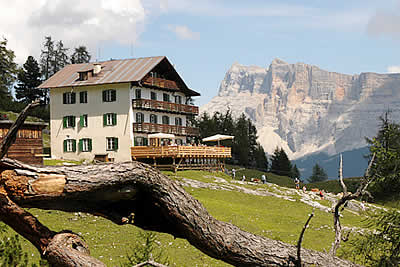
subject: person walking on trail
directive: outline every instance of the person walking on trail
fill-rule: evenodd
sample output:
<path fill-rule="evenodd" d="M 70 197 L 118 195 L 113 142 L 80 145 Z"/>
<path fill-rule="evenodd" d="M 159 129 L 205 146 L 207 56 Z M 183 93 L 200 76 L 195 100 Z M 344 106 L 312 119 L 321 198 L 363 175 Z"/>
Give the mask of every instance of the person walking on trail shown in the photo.
<path fill-rule="evenodd" d="M 243 175 L 242 180 L 243 183 L 246 179 L 245 175 Z"/>
<path fill-rule="evenodd" d="M 296 186 L 296 189 L 299 189 L 299 186 L 300 182 L 298 178 L 296 177 L 294 181 Z"/>
<path fill-rule="evenodd" d="M 262 174 L 261 179 L 262 183 L 265 184 L 266 182 L 266 178 L 265 174 Z"/>
<path fill-rule="evenodd" d="M 234 180 L 236 176 L 236 170 L 234 169 L 232 169 L 232 176 Z"/>

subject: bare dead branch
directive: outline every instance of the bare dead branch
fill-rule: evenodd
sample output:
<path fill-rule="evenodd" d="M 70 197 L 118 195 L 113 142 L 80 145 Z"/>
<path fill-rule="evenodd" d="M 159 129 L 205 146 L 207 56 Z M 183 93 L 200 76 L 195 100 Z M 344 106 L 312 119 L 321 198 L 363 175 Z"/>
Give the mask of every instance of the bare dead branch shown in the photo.
<path fill-rule="evenodd" d="M 343 180 L 343 174 L 342 167 L 343 169 L 342 155 L 340 159 L 339 174 L 339 179 L 342 186 L 343 192 L 343 196 L 337 201 L 332 210 L 333 214 L 335 234 L 335 239 L 332 245 L 330 252 L 331 255 L 336 255 L 336 252 L 339 247 L 342 240 L 346 238 L 342 238 L 342 229 L 340 221 L 340 210 L 341 206 L 345 204 L 346 202 L 351 200 L 356 199 L 367 192 L 366 190 L 369 185 L 375 178 L 370 176 L 370 171 L 374 162 L 375 158 L 375 154 L 374 153 L 366 170 L 363 178 L 360 184 L 355 193 L 351 193 L 347 192 L 347 188 Z M 347 237 L 348 240 L 348 235 Z"/>
<path fill-rule="evenodd" d="M 314 215 L 315 208 L 313 208 L 313 210 L 311 214 L 309 216 L 302 230 L 297 243 L 297 266 L 300 267 L 302 266 L 301 259 L 301 245 L 305 231 L 308 227 L 309 224 L 311 220 Z"/>
<path fill-rule="evenodd" d="M 0 159 L 2 159 L 6 154 L 11 145 L 14 143 L 18 130 L 22 125 L 27 117 L 29 112 L 30 111 L 34 108 L 41 105 L 40 100 L 35 100 L 24 108 L 24 109 L 19 115 L 9 130 L 7 134 L 0 145 Z"/>

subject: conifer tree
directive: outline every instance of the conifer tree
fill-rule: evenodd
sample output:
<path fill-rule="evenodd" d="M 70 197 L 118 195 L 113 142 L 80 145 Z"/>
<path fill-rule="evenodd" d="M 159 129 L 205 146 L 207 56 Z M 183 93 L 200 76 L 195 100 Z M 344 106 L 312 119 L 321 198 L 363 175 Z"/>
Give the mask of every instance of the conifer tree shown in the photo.
<path fill-rule="evenodd" d="M 72 64 L 87 63 L 89 63 L 91 58 L 91 56 L 89 52 L 87 50 L 86 46 L 80 46 L 76 48 L 75 47 L 74 52 L 71 56 L 70 60 Z"/>
<path fill-rule="evenodd" d="M 56 44 L 56 48 L 54 53 L 54 57 L 52 63 L 52 70 L 53 74 L 54 74 L 69 64 L 69 59 L 67 53 L 69 49 L 70 48 L 65 48 L 63 43 L 60 39 Z"/>
<path fill-rule="evenodd" d="M 39 66 L 36 60 L 31 56 L 29 56 L 24 64 L 22 68 L 19 69 L 18 74 L 18 83 L 15 89 L 17 99 L 25 103 L 29 103 L 38 98 L 43 98 L 43 91 L 37 88 L 41 83 L 41 75 Z"/>
<path fill-rule="evenodd" d="M 234 151 L 235 151 L 239 161 L 240 165 L 247 166 L 249 166 L 250 143 L 249 136 L 249 126 L 248 121 L 244 113 L 238 119 L 235 125 L 235 132 L 234 147 L 233 145 Z"/>
<path fill-rule="evenodd" d="M 281 148 L 276 147 L 274 153 L 271 158 L 271 167 L 270 171 L 278 175 L 287 176 L 291 176 L 292 168 L 291 162 L 290 161 L 285 151 Z"/>
<path fill-rule="evenodd" d="M 17 72 L 17 66 L 15 62 L 14 63 L 15 56 L 13 51 L 7 48 L 7 39 L 3 38 L 0 42 L 0 99 L 1 99 L 0 103 L 3 107 L 5 101 L 11 101 L 11 98 L 9 89 L 13 84 L 15 80 Z"/>
<path fill-rule="evenodd" d="M 316 163 L 313 168 L 313 170 L 312 175 L 308 178 L 308 182 L 312 183 L 324 181 L 328 179 L 328 177 L 324 169 L 317 163 Z"/>
<path fill-rule="evenodd" d="M 52 36 L 45 36 L 45 41 L 43 45 L 44 47 L 41 51 L 40 63 L 41 67 L 41 71 L 43 75 L 45 80 L 46 80 L 54 74 L 53 70 L 52 69 L 52 62 L 55 55 L 54 42 L 51 37 Z"/>
<path fill-rule="evenodd" d="M 301 174 L 300 176 L 300 172 L 297 167 L 296 164 L 292 167 L 291 176 L 292 179 L 299 178 L 300 180 Z"/>

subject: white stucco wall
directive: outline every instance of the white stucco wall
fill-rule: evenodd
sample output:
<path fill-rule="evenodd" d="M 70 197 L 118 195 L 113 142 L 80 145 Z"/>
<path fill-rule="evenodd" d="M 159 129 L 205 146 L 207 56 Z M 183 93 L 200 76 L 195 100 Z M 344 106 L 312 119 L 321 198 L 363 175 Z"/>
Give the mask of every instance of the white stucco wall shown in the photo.
<path fill-rule="evenodd" d="M 51 117 L 51 144 L 52 156 L 56 158 L 76 160 L 81 160 L 85 159 L 92 160 L 95 154 L 108 154 L 110 158 L 114 158 L 118 162 L 131 160 L 130 148 L 132 143 L 132 132 L 131 113 L 132 115 L 129 87 L 129 83 L 119 84 L 107 85 L 58 88 L 51 88 L 50 93 L 51 103 L 50 107 Z M 78 144 L 78 140 L 84 138 L 92 138 L 92 152 L 79 152 L 77 147 L 77 152 L 63 152 L 63 141 L 66 139 L 75 139 Z M 113 126 L 103 126 L 103 113 L 117 113 L 117 125 Z M 116 102 L 102 102 L 102 90 L 116 89 Z M 106 151 L 106 137 L 117 137 L 119 145 L 118 151 Z M 72 91 L 76 93 L 76 104 L 63 104 L 63 93 Z M 63 128 L 63 116 L 76 116 L 75 128 Z M 88 91 L 88 103 L 84 104 L 79 103 L 79 91 Z M 80 127 L 79 122 L 79 117 L 84 114 L 88 114 L 88 127 Z"/>

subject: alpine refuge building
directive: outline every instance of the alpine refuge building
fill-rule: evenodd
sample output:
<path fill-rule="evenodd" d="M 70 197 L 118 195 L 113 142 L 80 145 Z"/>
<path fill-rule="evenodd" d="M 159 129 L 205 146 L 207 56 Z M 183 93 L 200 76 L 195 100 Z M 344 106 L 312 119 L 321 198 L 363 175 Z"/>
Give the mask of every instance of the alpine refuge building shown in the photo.
<path fill-rule="evenodd" d="M 38 87 L 50 89 L 50 102 L 51 153 L 53 157 L 61 159 L 80 160 L 129 161 L 133 159 L 145 161 L 151 160 L 156 166 L 158 157 L 163 163 L 168 158 L 168 164 L 177 165 L 176 158 L 181 164 L 183 158 L 186 163 L 193 162 L 188 157 L 196 157 L 195 163 L 206 162 L 203 149 L 200 154 L 192 149 L 192 155 L 187 154 L 187 148 L 199 134 L 199 130 L 191 126 L 190 120 L 199 113 L 198 107 L 193 105 L 193 97 L 201 95 L 189 88 L 165 56 L 151 57 L 67 65 Z M 210 154 L 210 158 L 223 157 L 230 157 L 230 148 L 225 148 L 224 153 Z M 181 153 L 178 149 L 186 151 Z"/>
<path fill-rule="evenodd" d="M 15 141 L 11 146 L 7 152 L 6 157 L 18 160 L 25 163 L 34 164 L 43 164 L 43 150 L 42 131 L 48 124 L 41 122 L 25 122 L 18 131 Z M 2 142 L 14 122 L 10 120 L 0 118 L 0 143 Z"/>

